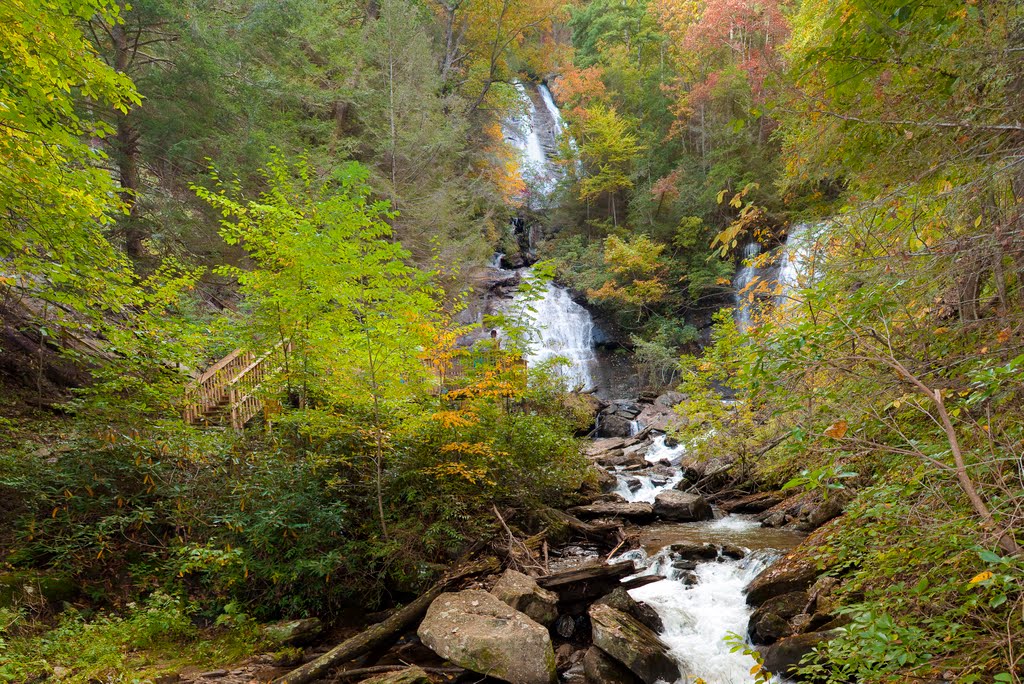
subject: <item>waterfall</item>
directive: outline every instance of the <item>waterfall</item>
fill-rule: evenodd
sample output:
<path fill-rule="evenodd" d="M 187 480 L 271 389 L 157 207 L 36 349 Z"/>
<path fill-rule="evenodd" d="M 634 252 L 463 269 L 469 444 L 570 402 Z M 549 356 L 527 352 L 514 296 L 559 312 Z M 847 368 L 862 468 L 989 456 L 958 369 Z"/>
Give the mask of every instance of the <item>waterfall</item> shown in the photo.
<path fill-rule="evenodd" d="M 540 84 L 538 89 L 542 99 L 553 121 L 553 133 L 555 138 L 562 133 L 564 126 L 560 110 L 555 103 L 551 93 L 546 85 Z"/>
<path fill-rule="evenodd" d="M 514 85 L 526 112 L 526 116 L 517 116 L 505 124 L 506 138 L 520 151 L 521 175 L 526 182 L 534 184 L 542 196 L 549 194 L 554 186 L 555 179 L 540 135 L 541 131 L 538 125 L 538 111 L 524 84 L 516 81 Z M 552 101 L 549 107 L 545 99 L 546 108 L 550 111 L 552 107 L 556 113 L 557 109 Z M 555 124 L 561 126 L 560 112 Z M 553 135 L 549 145 L 553 148 Z"/>
<path fill-rule="evenodd" d="M 756 301 L 748 290 L 756 277 L 760 275 L 761 269 L 752 262 L 761 252 L 761 245 L 757 242 L 751 242 L 745 246 L 742 253 L 743 259 L 740 267 L 734 276 L 733 287 L 735 291 L 736 321 L 740 331 L 746 331 L 750 325 Z"/>
<path fill-rule="evenodd" d="M 537 335 L 529 346 L 527 360 L 530 367 L 560 356 L 568 362 L 558 367 L 558 371 L 571 389 L 578 387 L 589 390 L 594 386 L 592 370 L 596 360 L 593 342 L 593 320 L 589 312 L 573 300 L 566 289 L 550 283 L 546 287 L 542 298 L 526 309 L 527 324 Z"/>
<path fill-rule="evenodd" d="M 805 287 L 813 281 L 816 264 L 822 257 L 817 238 L 820 231 L 826 224 L 797 223 L 791 226 L 785 243 L 776 249 L 773 257 L 767 260 L 775 264 L 769 266 L 755 265 L 761 252 L 761 246 L 754 241 L 743 248 L 741 265 L 737 270 L 733 280 L 736 322 L 741 332 L 749 329 L 758 310 L 763 306 L 772 306 L 778 309 L 783 308 L 794 290 Z M 775 285 L 767 290 L 774 292 L 771 297 L 761 291 L 758 281 Z"/>
<path fill-rule="evenodd" d="M 776 306 L 782 306 L 791 292 L 796 289 L 808 285 L 813 278 L 815 260 L 818 255 L 815 245 L 815 233 L 818 226 L 807 223 L 799 223 L 792 226 L 781 253 L 777 283 Z"/>

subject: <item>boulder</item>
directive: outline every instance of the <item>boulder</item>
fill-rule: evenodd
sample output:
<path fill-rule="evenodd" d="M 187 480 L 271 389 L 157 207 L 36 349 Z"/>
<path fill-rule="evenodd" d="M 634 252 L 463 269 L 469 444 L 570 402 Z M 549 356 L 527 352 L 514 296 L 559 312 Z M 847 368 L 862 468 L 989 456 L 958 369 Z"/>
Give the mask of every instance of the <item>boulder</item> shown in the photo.
<path fill-rule="evenodd" d="M 721 548 L 721 556 L 735 560 L 739 560 L 744 559 L 747 553 L 745 549 L 736 545 L 726 543 Z"/>
<path fill-rule="evenodd" d="M 602 413 L 598 419 L 598 435 L 605 437 L 628 437 L 631 433 L 631 428 L 632 418 L 612 413 Z"/>
<path fill-rule="evenodd" d="M 717 558 L 719 553 L 718 547 L 715 544 L 707 543 L 682 542 L 670 545 L 671 554 L 681 560 L 689 560 L 694 561 L 705 560 L 713 560 Z"/>
<path fill-rule="evenodd" d="M 362 681 L 362 684 L 432 684 L 432 681 L 425 671 L 418 667 L 414 666 L 399 671 L 381 674 Z"/>
<path fill-rule="evenodd" d="M 417 632 L 422 642 L 437 654 L 461 667 L 514 684 L 554 684 L 557 678 L 554 653 L 547 629 L 486 591 L 478 590 L 465 590 L 460 592 L 442 594 L 432 602 Z"/>
<path fill-rule="evenodd" d="M 568 512 L 584 520 L 599 518 L 620 518 L 639 523 L 654 521 L 655 515 L 654 507 L 650 504 L 642 502 L 621 503 L 607 502 L 598 502 L 593 504 L 571 508 Z"/>
<path fill-rule="evenodd" d="M 668 408 L 672 408 L 681 403 L 687 399 L 687 395 L 674 391 L 669 391 L 659 396 L 654 400 L 654 404 Z"/>
<path fill-rule="evenodd" d="M 621 663 L 607 655 L 600 649 L 592 645 L 587 651 L 583 659 L 584 675 L 586 684 L 642 684 L 642 680 L 635 674 Z"/>
<path fill-rule="evenodd" d="M 760 513 L 781 503 L 785 498 L 783 494 L 775 492 L 760 492 L 725 501 L 721 504 L 721 508 L 727 512 L 732 513 Z"/>
<path fill-rule="evenodd" d="M 764 668 L 774 674 L 784 677 L 789 674 L 790 669 L 798 665 L 803 656 L 809 653 L 818 645 L 841 634 L 839 630 L 814 632 L 787 637 L 768 647 L 764 652 Z"/>
<path fill-rule="evenodd" d="M 608 605 L 637 619 L 656 633 L 664 631 L 663 621 L 653 608 L 645 603 L 636 601 L 624 588 L 619 587 L 595 603 Z"/>
<path fill-rule="evenodd" d="M 601 438 L 593 440 L 589 443 L 586 452 L 588 457 L 593 458 L 599 454 L 601 454 L 618 449 L 620 450 L 624 448 L 628 440 L 620 437 L 615 437 L 611 438 Z"/>
<path fill-rule="evenodd" d="M 772 644 L 784 637 L 790 636 L 794 630 L 786 620 L 774 613 L 767 613 L 756 619 L 752 616 L 748 624 L 748 630 L 751 643 L 758 645 L 765 645 Z"/>
<path fill-rule="evenodd" d="M 534 579 L 518 571 L 508 569 L 490 590 L 492 594 L 513 608 L 521 612 L 542 625 L 549 626 L 554 622 L 558 615 L 557 607 L 558 597 L 555 593 L 540 587 Z"/>
<path fill-rule="evenodd" d="M 806 557 L 797 553 L 791 553 L 761 572 L 746 588 L 747 596 L 747 604 L 752 605 L 761 605 L 769 599 L 792 592 L 799 592 L 807 590 L 814 581 L 819 572 L 814 562 Z"/>
<path fill-rule="evenodd" d="M 617 486 L 617 478 L 602 467 L 594 465 L 591 469 L 596 479 L 600 491 L 607 493 L 613 491 Z"/>
<path fill-rule="evenodd" d="M 643 452 L 639 451 L 634 451 L 627 453 L 623 450 L 614 450 L 598 457 L 594 460 L 600 465 L 606 467 L 621 467 L 628 466 L 640 469 L 645 468 L 647 465 Z"/>
<path fill-rule="evenodd" d="M 713 515 L 711 507 L 702 496 L 695 494 L 690 494 L 674 490 L 666 490 L 657 495 L 654 505 L 654 514 L 663 519 L 680 522 L 690 522 L 711 519 Z"/>
<path fill-rule="evenodd" d="M 680 678 L 680 669 L 668 654 L 668 647 L 651 629 L 632 616 L 607 605 L 593 604 L 589 610 L 594 645 L 626 666 L 646 684 L 654 684 L 659 680 L 674 682 Z"/>
<path fill-rule="evenodd" d="M 273 644 L 279 646 L 302 646 L 312 644 L 323 632 L 323 624 L 317 617 L 281 621 L 263 626 L 262 630 L 265 638 Z"/>

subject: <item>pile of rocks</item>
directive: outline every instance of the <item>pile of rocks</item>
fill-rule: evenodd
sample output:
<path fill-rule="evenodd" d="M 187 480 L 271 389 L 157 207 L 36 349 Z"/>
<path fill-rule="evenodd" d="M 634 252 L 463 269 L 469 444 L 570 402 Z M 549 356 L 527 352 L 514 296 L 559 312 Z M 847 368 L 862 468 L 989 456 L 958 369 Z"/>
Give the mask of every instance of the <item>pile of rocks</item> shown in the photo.
<path fill-rule="evenodd" d="M 555 684 L 561 672 L 564 681 L 578 683 L 635 684 L 677 680 L 681 673 L 657 633 L 662 627 L 659 617 L 651 608 L 631 598 L 619 581 L 635 570 L 631 561 L 612 565 L 594 565 L 536 579 L 514 570 L 507 570 L 489 591 L 474 589 L 443 594 L 433 601 L 417 632 L 423 644 L 443 658 L 463 668 L 514 684 Z"/>
<path fill-rule="evenodd" d="M 824 528 L 809 538 L 796 550 L 763 571 L 747 588 L 747 603 L 755 608 L 748 622 L 748 636 L 764 655 L 764 667 L 775 674 L 785 675 L 818 645 L 838 635 L 839 629 L 849 623 L 849 618 L 835 614 L 837 605 L 834 594 L 841 581 L 834 577 L 823 575 L 817 564 L 807 556 L 806 550 L 816 547 L 830 530 Z"/>

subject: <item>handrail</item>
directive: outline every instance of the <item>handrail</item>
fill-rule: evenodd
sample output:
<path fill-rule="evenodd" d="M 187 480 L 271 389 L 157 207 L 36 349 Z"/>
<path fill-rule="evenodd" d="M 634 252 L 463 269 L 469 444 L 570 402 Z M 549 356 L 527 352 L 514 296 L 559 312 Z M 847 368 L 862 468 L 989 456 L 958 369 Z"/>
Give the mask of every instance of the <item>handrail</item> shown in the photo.
<path fill-rule="evenodd" d="M 231 426 L 238 431 L 262 409 L 262 403 L 255 395 L 263 381 L 283 368 L 283 364 L 268 369 L 267 361 L 283 348 L 286 353 L 291 350 L 291 341 L 286 339 L 279 342 L 255 360 L 252 353 L 243 349 L 237 349 L 216 363 L 186 389 L 183 419 L 188 423 L 195 423 L 226 407 L 229 411 Z"/>
<path fill-rule="evenodd" d="M 222 369 L 241 354 L 245 351 L 239 347 L 212 366 L 197 379 L 192 383 L 196 385 L 200 385 L 204 383 L 218 371 Z"/>

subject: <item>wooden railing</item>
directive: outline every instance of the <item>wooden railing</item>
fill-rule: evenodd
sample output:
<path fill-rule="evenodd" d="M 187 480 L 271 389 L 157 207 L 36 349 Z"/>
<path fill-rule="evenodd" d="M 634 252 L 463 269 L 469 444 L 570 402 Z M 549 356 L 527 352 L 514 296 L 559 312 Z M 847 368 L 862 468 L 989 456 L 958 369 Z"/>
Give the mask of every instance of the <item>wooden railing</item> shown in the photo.
<path fill-rule="evenodd" d="M 261 410 L 263 405 L 257 393 L 260 385 L 283 368 L 285 355 L 291 351 L 291 342 L 281 342 L 258 358 L 250 351 L 237 349 L 212 366 L 186 389 L 183 417 L 186 423 L 215 422 L 222 413 L 229 416 L 231 426 L 238 431 Z"/>

